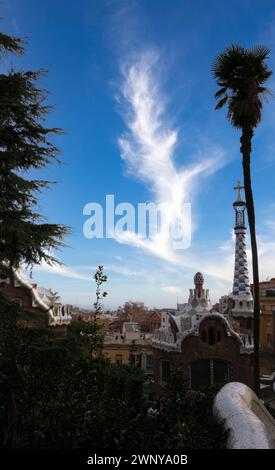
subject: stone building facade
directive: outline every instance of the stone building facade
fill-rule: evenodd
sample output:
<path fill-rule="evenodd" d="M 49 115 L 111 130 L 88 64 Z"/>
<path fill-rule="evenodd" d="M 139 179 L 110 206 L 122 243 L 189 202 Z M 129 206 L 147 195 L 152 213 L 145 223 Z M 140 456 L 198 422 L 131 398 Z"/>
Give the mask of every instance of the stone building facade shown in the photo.
<path fill-rule="evenodd" d="M 260 369 L 262 374 L 272 374 L 275 370 L 275 277 L 267 281 L 260 282 L 259 286 L 260 292 L 260 306 L 261 310 L 260 321 Z"/>
<path fill-rule="evenodd" d="M 155 357 L 155 378 L 156 388 L 159 393 L 164 388 L 172 371 L 181 370 L 186 386 L 196 389 L 227 381 L 240 381 L 251 387 L 253 383 L 252 368 L 253 346 L 246 335 L 242 335 L 234 331 L 228 320 L 220 313 L 212 312 L 208 291 L 203 289 L 200 294 L 197 282 L 198 277 L 202 278 L 201 273 L 197 273 L 195 277 L 195 289 L 191 290 L 188 302 L 181 311 L 168 318 L 169 326 L 165 325 L 155 332 L 152 341 Z"/>
<path fill-rule="evenodd" d="M 143 369 L 145 376 L 152 376 L 154 372 L 154 356 L 151 343 L 151 335 L 141 333 L 139 324 L 134 322 L 124 322 L 122 329 L 122 333 L 106 332 L 104 336 L 103 353 L 111 362 L 119 364 L 130 365 Z"/>
<path fill-rule="evenodd" d="M 204 289 L 204 279 L 201 273 L 196 273 L 194 280 L 194 289 L 190 289 L 188 303 L 178 305 L 175 313 L 166 312 L 162 313 L 161 327 L 153 334 L 152 343 L 155 353 L 155 380 L 157 392 L 163 390 L 171 373 L 175 369 L 181 372 L 187 386 L 193 389 L 207 387 L 215 383 L 223 383 L 227 381 L 235 381 L 242 382 L 251 387 L 253 386 L 253 337 L 252 333 L 253 323 L 253 298 L 250 289 L 245 242 L 246 231 L 245 224 L 245 212 L 246 206 L 241 195 L 241 186 L 239 182 L 236 188 L 238 192 L 237 198 L 233 205 L 235 213 L 235 266 L 232 292 L 223 298 L 222 313 L 217 312 L 212 306 L 208 289 Z"/>

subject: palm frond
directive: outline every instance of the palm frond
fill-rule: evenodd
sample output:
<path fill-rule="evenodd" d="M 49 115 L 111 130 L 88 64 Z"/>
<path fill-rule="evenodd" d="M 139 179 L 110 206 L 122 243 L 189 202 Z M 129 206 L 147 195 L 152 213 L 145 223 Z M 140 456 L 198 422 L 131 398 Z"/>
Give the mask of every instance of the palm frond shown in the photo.
<path fill-rule="evenodd" d="M 224 94 L 225 94 L 225 93 L 227 89 L 227 87 L 224 87 L 222 88 L 215 93 L 215 98 L 217 99 Z"/>
<path fill-rule="evenodd" d="M 258 82 L 261 84 L 265 83 L 272 74 L 272 71 L 271 71 L 267 69 L 263 71 L 258 79 Z"/>
<path fill-rule="evenodd" d="M 216 78 L 224 80 L 228 80 L 230 74 L 232 70 L 232 67 L 236 67 L 242 64 L 243 59 L 245 52 L 244 48 L 236 44 L 233 44 L 227 47 L 226 47 L 225 51 L 218 55 L 214 61 L 212 68 L 212 72 Z"/>
<path fill-rule="evenodd" d="M 219 101 L 215 107 L 215 110 L 222 108 L 227 101 L 228 97 L 227 94 L 224 98 Z"/>
<path fill-rule="evenodd" d="M 270 54 L 270 49 L 265 46 L 261 45 L 257 45 L 257 46 L 252 47 L 249 51 L 254 57 L 261 60 L 262 61 L 268 58 L 269 52 Z"/>
<path fill-rule="evenodd" d="M 271 94 L 270 90 L 268 88 L 260 86 L 257 87 L 257 92 L 263 94 Z"/>

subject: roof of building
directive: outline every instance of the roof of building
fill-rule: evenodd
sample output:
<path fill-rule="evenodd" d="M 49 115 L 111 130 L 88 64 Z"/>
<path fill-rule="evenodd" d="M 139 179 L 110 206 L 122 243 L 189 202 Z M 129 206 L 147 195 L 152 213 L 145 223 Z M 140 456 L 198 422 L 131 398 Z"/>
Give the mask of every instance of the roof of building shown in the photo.
<path fill-rule="evenodd" d="M 209 296 L 208 289 L 203 289 L 203 277 L 195 275 L 194 281 L 195 283 L 195 289 L 190 289 L 190 295 L 187 303 L 179 305 L 179 310 L 173 315 L 167 313 L 167 321 L 159 329 L 155 330 L 152 340 L 154 347 L 169 351 L 181 351 L 182 341 L 192 335 L 198 336 L 201 323 L 207 319 L 214 318 L 223 323 L 229 336 L 233 337 L 239 345 L 241 353 L 249 353 L 253 352 L 253 338 L 248 335 L 242 335 L 235 332 L 227 319 L 221 313 L 212 311 L 212 305 Z"/>
<path fill-rule="evenodd" d="M 59 303 L 58 304 L 54 302 L 55 296 L 50 289 L 43 288 L 34 283 L 24 275 L 22 269 L 13 269 L 13 274 L 14 280 L 18 285 L 23 287 L 29 291 L 32 299 L 32 306 L 39 308 L 46 313 L 47 313 L 50 325 L 53 326 L 61 325 L 69 323 L 71 320 L 71 316 L 68 312 L 66 306 L 64 306 Z M 6 263 L 2 262 L 2 265 L 6 267 Z"/>

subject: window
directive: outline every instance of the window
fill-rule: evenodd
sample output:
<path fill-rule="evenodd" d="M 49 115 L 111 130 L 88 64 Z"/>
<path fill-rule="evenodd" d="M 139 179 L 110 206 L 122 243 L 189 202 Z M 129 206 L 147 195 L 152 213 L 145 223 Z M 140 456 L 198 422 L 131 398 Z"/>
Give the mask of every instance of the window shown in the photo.
<path fill-rule="evenodd" d="M 122 364 L 122 354 L 116 354 L 115 359 L 116 364 Z"/>
<path fill-rule="evenodd" d="M 272 335 L 271 334 L 267 334 L 267 342 L 272 344 Z"/>
<path fill-rule="evenodd" d="M 211 327 L 210 326 L 208 333 L 208 344 L 210 345 L 214 345 L 215 343 L 215 328 Z"/>
<path fill-rule="evenodd" d="M 135 365 L 137 368 L 141 368 L 142 361 L 142 357 L 141 354 L 137 354 L 135 357 Z"/>
<path fill-rule="evenodd" d="M 154 367 L 154 358 L 153 354 L 147 354 L 146 357 L 146 372 L 152 372 Z"/>
<path fill-rule="evenodd" d="M 206 388 L 210 386 L 211 385 L 210 376 L 210 361 L 208 360 L 198 360 L 200 361 L 196 361 L 191 364 L 191 388 L 194 390 L 202 388 Z"/>
<path fill-rule="evenodd" d="M 269 319 L 267 320 L 266 321 L 266 326 L 269 327 L 271 326 L 271 320 Z"/>
<path fill-rule="evenodd" d="M 207 335 L 206 330 L 203 330 L 201 336 L 202 341 L 205 342 L 207 341 Z"/>
<path fill-rule="evenodd" d="M 203 388 L 207 388 L 211 385 L 216 384 L 223 384 L 228 381 L 232 379 L 232 370 L 230 365 L 227 361 L 217 360 L 199 360 L 192 363 L 190 368 L 191 378 L 191 388 L 194 390 Z"/>
<path fill-rule="evenodd" d="M 166 382 L 169 378 L 171 374 L 171 362 L 167 360 L 162 360 L 161 365 L 161 378 L 163 382 Z"/>
<path fill-rule="evenodd" d="M 230 366 L 228 362 L 220 360 L 214 360 L 212 361 L 211 362 L 211 384 L 221 384 L 227 382 L 230 378 L 231 373 L 230 372 Z"/>

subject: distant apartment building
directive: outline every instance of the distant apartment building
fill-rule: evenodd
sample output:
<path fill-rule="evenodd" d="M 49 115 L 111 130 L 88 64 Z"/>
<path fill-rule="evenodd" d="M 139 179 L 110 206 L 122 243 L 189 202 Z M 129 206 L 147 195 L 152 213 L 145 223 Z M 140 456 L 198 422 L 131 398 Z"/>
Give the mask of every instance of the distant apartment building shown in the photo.
<path fill-rule="evenodd" d="M 142 333 L 153 333 L 155 329 L 160 328 L 161 316 L 161 311 L 157 309 L 150 310 L 145 307 L 143 303 L 131 302 L 125 302 L 123 309 L 118 310 L 117 315 L 110 318 L 109 329 L 111 331 L 117 332 L 118 331 L 122 332 L 122 327 L 125 322 L 136 323 L 140 324 L 140 329 Z M 130 308 L 133 308 L 131 313 Z"/>
<path fill-rule="evenodd" d="M 151 344 L 151 336 L 140 332 L 140 324 L 133 322 L 124 322 L 122 329 L 122 333 L 108 332 L 105 334 L 104 339 L 103 353 L 111 362 L 119 364 L 130 365 L 143 369 L 146 375 L 152 375 L 154 370 L 154 356 Z"/>
<path fill-rule="evenodd" d="M 267 281 L 260 282 L 259 286 L 260 296 L 260 306 L 261 310 L 260 321 L 260 355 L 261 373 L 266 374 L 270 374 L 275 371 L 275 277 Z M 253 291 L 253 284 L 252 289 Z"/>
<path fill-rule="evenodd" d="M 72 320 L 81 320 L 86 322 L 89 323 L 93 321 L 95 317 L 95 312 L 84 309 L 77 307 L 72 306 Z M 101 326 L 103 331 L 107 331 L 109 327 L 110 320 L 109 316 L 103 312 L 101 313 L 96 315 L 96 319 L 97 323 Z"/>
<path fill-rule="evenodd" d="M 266 350 L 270 351 L 274 353 L 275 351 L 275 278 L 272 278 L 270 281 L 260 282 L 260 301 L 261 313 L 260 336 L 260 343 L 262 350 Z"/>

